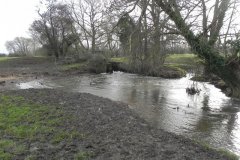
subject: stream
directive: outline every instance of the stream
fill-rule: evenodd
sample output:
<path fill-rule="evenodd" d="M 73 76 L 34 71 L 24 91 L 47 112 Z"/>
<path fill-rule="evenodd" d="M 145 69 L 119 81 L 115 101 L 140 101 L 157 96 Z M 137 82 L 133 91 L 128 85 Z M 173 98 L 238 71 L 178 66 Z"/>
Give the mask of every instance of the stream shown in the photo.
<path fill-rule="evenodd" d="M 227 149 L 240 156 L 240 101 L 226 97 L 221 91 L 210 84 L 197 82 L 195 85 L 202 91 L 198 94 L 194 95 L 188 95 L 186 92 L 186 88 L 191 86 L 194 82 L 190 80 L 190 75 L 180 79 L 167 79 L 152 77 L 147 77 L 138 75 L 119 72 L 114 72 L 113 74 L 109 74 L 89 75 L 91 74 L 59 78 L 59 77 L 48 79 L 40 79 L 23 83 L 17 84 L 16 88 L 20 89 L 35 88 L 58 88 L 66 91 L 90 93 L 99 96 L 109 98 L 115 101 L 119 101 L 127 103 L 129 107 L 139 114 L 143 118 L 156 127 L 171 132 L 208 144 L 213 147 Z"/>

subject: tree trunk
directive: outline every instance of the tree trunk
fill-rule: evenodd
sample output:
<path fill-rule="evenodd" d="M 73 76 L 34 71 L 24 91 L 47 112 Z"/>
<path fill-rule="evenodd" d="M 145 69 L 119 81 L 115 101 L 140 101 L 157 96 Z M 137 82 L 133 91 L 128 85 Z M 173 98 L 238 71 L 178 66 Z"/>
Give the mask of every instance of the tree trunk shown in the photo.
<path fill-rule="evenodd" d="M 217 75 L 223 80 L 225 81 L 227 85 L 231 87 L 232 91 L 232 96 L 236 97 L 240 97 L 240 61 L 238 60 L 229 62 L 225 61 L 224 57 L 219 56 L 219 53 L 211 45 L 207 44 L 196 38 L 194 39 L 187 39 L 189 44 L 195 53 L 200 57 L 204 59 L 205 59 L 207 67 L 209 68 L 211 72 Z"/>
<path fill-rule="evenodd" d="M 161 59 L 162 55 L 160 53 L 161 48 L 160 43 L 161 43 L 160 40 L 161 36 L 160 38 L 160 10 L 158 10 L 152 3 L 152 9 L 151 13 L 153 21 L 154 32 L 153 33 L 153 38 L 152 55 L 152 62 L 153 66 L 157 66 L 162 65 L 161 63 Z"/>
<path fill-rule="evenodd" d="M 95 54 L 96 50 L 96 46 L 95 37 L 94 35 L 92 38 L 92 54 Z"/>
<path fill-rule="evenodd" d="M 234 61 L 230 62 L 227 66 L 218 66 L 217 69 L 218 69 L 217 71 L 213 70 L 214 73 L 216 74 L 226 82 L 230 87 L 232 91 L 232 96 L 235 97 L 240 97 L 240 64 L 239 59 L 238 61 Z"/>
<path fill-rule="evenodd" d="M 164 12 L 170 16 L 171 20 L 175 23 L 176 27 L 181 33 L 181 35 L 185 38 L 189 45 L 195 53 L 201 58 L 205 60 L 211 72 L 219 76 L 223 80 L 231 87 L 232 91 L 232 96 L 236 97 L 240 97 L 240 64 L 239 59 L 235 61 L 227 62 L 219 53 L 214 47 L 221 28 L 223 25 L 224 18 L 230 2 L 230 0 L 225 0 L 220 2 L 219 0 L 216 0 L 214 13 L 213 20 L 212 24 L 214 24 L 210 32 L 210 37 L 208 41 L 203 35 L 195 35 L 193 31 L 191 30 L 189 25 L 186 23 L 181 14 L 180 10 L 177 6 L 176 0 L 172 0 L 171 3 L 161 0 L 155 0 L 159 7 L 161 7 Z"/>
<path fill-rule="evenodd" d="M 95 54 L 96 50 L 96 30 L 94 22 L 91 26 L 92 28 L 92 38 L 91 36 L 92 40 L 92 47 L 91 45 L 92 49 L 91 47 L 92 53 L 93 54 Z"/>

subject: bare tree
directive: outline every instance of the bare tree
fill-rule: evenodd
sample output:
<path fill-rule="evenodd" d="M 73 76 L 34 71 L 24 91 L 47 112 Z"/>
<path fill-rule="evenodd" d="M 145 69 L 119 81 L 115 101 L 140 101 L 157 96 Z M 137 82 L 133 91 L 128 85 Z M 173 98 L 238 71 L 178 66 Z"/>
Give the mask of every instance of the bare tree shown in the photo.
<path fill-rule="evenodd" d="M 228 56 L 227 46 L 229 38 L 229 36 L 232 38 L 232 33 L 231 35 L 230 30 L 233 30 L 231 29 L 235 28 L 234 22 L 235 16 L 237 12 L 237 7 L 239 7 L 237 3 L 237 0 L 234 0 L 233 3 L 232 7 L 232 11 L 231 11 L 227 26 L 226 27 L 225 33 L 223 35 L 223 51 L 226 57 L 227 56 Z M 233 35 L 237 35 L 237 33 L 234 33 Z M 221 40 L 221 37 L 220 38 Z"/>
<path fill-rule="evenodd" d="M 33 44 L 32 39 L 28 38 L 20 37 L 16 37 L 15 39 L 11 41 L 7 41 L 5 45 L 6 45 L 6 47 L 10 54 L 14 54 L 18 55 L 23 56 L 30 54 L 33 50 L 32 46 Z"/>
<path fill-rule="evenodd" d="M 157 75 L 158 70 L 163 64 L 168 50 L 167 48 L 171 45 L 173 41 L 177 41 L 179 36 L 175 36 L 174 34 L 179 34 L 179 31 L 172 27 L 173 24 L 170 19 L 156 3 L 155 1 L 149 0 L 140 0 L 136 1 L 125 1 L 129 3 L 122 4 L 122 2 L 116 3 L 119 5 L 123 5 L 122 13 L 120 15 L 118 26 L 120 32 L 119 36 L 122 46 L 125 47 L 124 51 L 129 54 L 130 61 L 131 67 L 134 71 L 138 72 L 151 73 L 151 75 Z M 136 10 L 137 13 L 132 13 Z M 182 42 L 182 39 L 178 40 Z M 125 7 L 127 6 L 128 10 Z M 135 17 L 138 15 L 138 18 Z M 120 11 L 120 9 L 117 10 Z"/>
<path fill-rule="evenodd" d="M 101 39 L 104 33 L 102 29 L 103 24 L 104 24 L 103 20 L 104 14 L 104 1 L 94 0 L 79 0 L 76 2 L 77 1 L 72 1 L 70 5 L 71 6 L 72 14 L 72 19 L 74 20 L 76 29 L 76 33 L 79 37 L 79 42 L 83 48 L 84 47 L 87 50 L 91 50 L 91 53 L 95 53 L 97 49 L 101 43 Z"/>
<path fill-rule="evenodd" d="M 30 31 L 31 29 L 32 34 L 36 36 L 33 37 L 38 37 L 39 42 L 49 50 L 50 54 L 50 56 L 52 51 L 57 59 L 61 56 L 65 56 L 69 48 L 74 42 L 76 38 L 74 34 L 72 34 L 72 30 L 73 22 L 70 17 L 70 13 L 67 5 L 59 3 L 58 3 L 54 0 L 46 0 L 46 10 L 42 14 L 40 9 L 38 12 L 38 14 L 40 18 L 39 20 L 35 20 L 32 25 Z"/>

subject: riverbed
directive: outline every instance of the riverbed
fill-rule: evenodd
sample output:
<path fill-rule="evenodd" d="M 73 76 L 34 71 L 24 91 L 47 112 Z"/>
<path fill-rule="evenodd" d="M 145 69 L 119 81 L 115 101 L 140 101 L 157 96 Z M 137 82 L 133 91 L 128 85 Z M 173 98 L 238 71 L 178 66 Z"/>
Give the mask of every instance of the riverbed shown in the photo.
<path fill-rule="evenodd" d="M 171 132 L 208 144 L 214 147 L 227 149 L 239 155 L 240 155 L 240 101 L 238 100 L 227 97 L 218 89 L 212 85 L 207 83 L 194 82 L 190 80 L 191 75 L 180 79 L 167 79 L 152 77 L 147 77 L 138 75 L 119 72 L 115 72 L 112 74 L 105 74 L 93 75 L 87 74 L 75 76 L 64 77 L 42 78 L 16 84 L 15 89 L 40 88 L 57 88 L 65 91 L 78 92 L 84 92 L 111 99 L 115 101 L 119 101 L 127 103 L 131 109 L 132 109 L 153 126 Z M 202 91 L 198 94 L 194 95 L 188 95 L 186 92 L 186 88 L 193 85 Z"/>

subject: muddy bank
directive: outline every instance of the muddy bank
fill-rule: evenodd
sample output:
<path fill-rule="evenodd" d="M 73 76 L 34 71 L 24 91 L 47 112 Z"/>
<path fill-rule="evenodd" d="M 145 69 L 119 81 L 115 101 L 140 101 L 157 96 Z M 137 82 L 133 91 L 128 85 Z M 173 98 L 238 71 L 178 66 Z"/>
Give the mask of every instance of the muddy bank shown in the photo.
<path fill-rule="evenodd" d="M 28 156 L 31 155 L 37 159 L 74 159 L 74 157 L 80 150 L 82 154 L 83 152 L 86 159 L 159 159 L 211 159 L 227 159 L 229 158 L 213 150 L 197 145 L 190 140 L 152 127 L 135 113 L 125 104 L 113 101 L 88 94 L 80 94 L 64 92 L 56 90 L 46 89 L 39 90 L 33 89 L 28 90 L 8 91 L 1 92 L 3 95 L 18 96 L 24 97 L 27 101 L 31 101 L 43 105 L 54 106 L 63 111 L 64 115 L 70 115 L 75 118 L 68 119 L 67 118 L 61 126 L 63 130 L 75 129 L 81 134 L 86 135 L 80 140 L 73 139 L 69 142 L 63 141 L 57 144 L 51 144 L 51 140 L 47 139 L 40 142 L 31 140 L 25 141 L 28 151 L 23 155 L 17 155 L 16 159 L 23 159 Z M 14 139 L 14 137 L 8 137 L 17 141 L 20 139 Z"/>
<path fill-rule="evenodd" d="M 169 65 L 159 67 L 156 69 L 151 69 L 147 71 L 141 72 L 143 71 L 138 71 L 138 69 L 132 69 L 134 68 L 130 65 L 126 63 L 118 62 L 109 62 L 107 65 L 106 73 L 111 73 L 114 71 L 118 71 L 130 73 L 138 74 L 146 76 L 159 77 L 169 79 L 174 79 L 181 78 L 186 76 L 186 71 L 177 67 L 167 66 Z"/>
<path fill-rule="evenodd" d="M 20 58 L 15 58 L 0 62 L 0 90 L 6 90 L 12 86 L 21 82 L 25 82 L 30 81 L 36 79 L 58 77 L 68 77 L 90 72 L 89 64 L 87 63 L 61 64 L 60 62 L 56 62 L 54 58 L 48 57 L 18 57 Z M 146 76 L 150 76 L 168 78 L 177 78 L 184 77 L 185 73 L 175 68 L 167 67 L 162 67 L 157 70 L 146 73 L 138 73 Z M 109 65 L 106 69 L 106 72 L 121 71 L 132 73 L 136 73 L 126 68 L 126 66 L 120 63 L 111 63 L 109 69 Z"/>
<path fill-rule="evenodd" d="M 65 71 L 64 66 L 56 62 L 54 58 L 50 57 L 18 57 L 16 58 L 8 59 L 8 60 L 0 62 L 0 91 L 7 90 L 11 89 L 14 85 L 24 82 L 32 81 L 32 80 L 45 78 L 62 77 L 77 75 L 83 73 L 85 73 L 85 70 L 69 70 Z"/>
<path fill-rule="evenodd" d="M 221 89 L 222 92 L 225 93 L 226 96 L 231 97 L 232 97 L 232 91 L 230 87 L 220 78 L 217 76 L 213 74 L 209 74 L 211 75 L 198 75 L 191 78 L 191 80 L 198 82 L 208 82 L 213 85 L 217 88 Z"/>
<path fill-rule="evenodd" d="M 61 74 L 58 69 L 54 62 L 54 59 L 50 58 L 40 57 L 20 57 L 18 58 L 14 58 L 4 61 L 3 60 L 0 64 L 0 82 L 5 82 L 1 84 L 0 85 L 0 90 L 3 90 L 3 86 L 10 86 L 19 82 L 25 81 L 28 80 L 36 79 L 47 76 L 54 76 L 59 75 Z"/>

